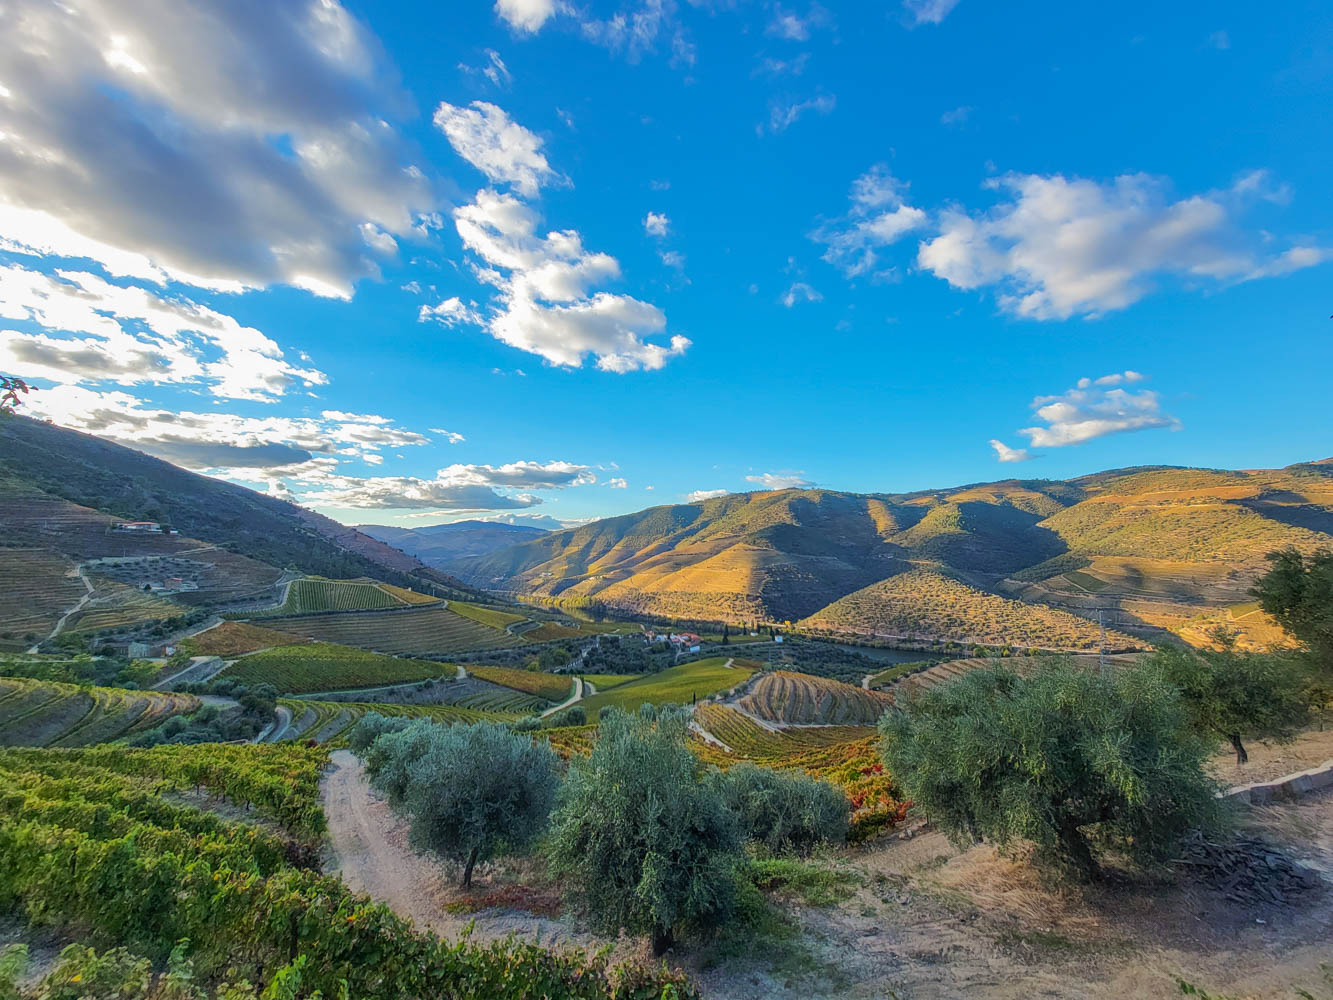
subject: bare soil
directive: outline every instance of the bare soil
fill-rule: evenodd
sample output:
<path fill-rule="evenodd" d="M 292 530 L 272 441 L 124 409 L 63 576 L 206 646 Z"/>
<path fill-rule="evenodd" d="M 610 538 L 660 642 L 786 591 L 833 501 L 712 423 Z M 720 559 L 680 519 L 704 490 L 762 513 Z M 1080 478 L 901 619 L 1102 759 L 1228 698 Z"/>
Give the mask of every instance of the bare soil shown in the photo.
<path fill-rule="evenodd" d="M 1322 731 L 1315 729 L 1302 733 L 1292 742 L 1284 744 L 1254 741 L 1244 743 L 1250 760 L 1246 765 L 1237 767 L 1234 753 L 1228 749 L 1219 753 L 1213 760 L 1210 768 L 1215 777 L 1230 786 L 1274 780 L 1283 776 L 1315 767 L 1333 759 L 1333 726 Z"/>
<path fill-rule="evenodd" d="M 692 943 L 672 960 L 690 972 L 707 997 L 722 1000 L 806 1000 L 810 998 L 1111 998 L 1180 996 L 1177 976 L 1214 994 L 1287 1000 L 1303 987 L 1321 999 L 1333 993 L 1318 968 L 1333 958 L 1333 794 L 1251 810 L 1241 820 L 1246 834 L 1265 838 L 1325 875 L 1326 885 L 1283 906 L 1243 906 L 1189 880 L 1117 873 L 1095 888 L 1052 888 L 1027 864 L 982 845 L 959 852 L 937 831 L 838 852 L 834 861 L 857 871 L 864 881 L 851 900 L 821 909 L 784 901 L 783 910 L 797 930 L 785 937 L 759 941 L 749 956 L 720 958 L 709 943 Z M 408 846 L 405 826 L 367 786 L 354 755 L 340 750 L 323 789 L 333 853 L 330 864 L 351 887 L 381 900 L 422 926 L 453 938 L 475 917 L 475 936 L 486 941 L 513 933 L 552 947 L 585 947 L 608 943 L 581 931 L 569 917 L 552 919 L 510 909 L 456 915 L 445 908 L 467 898 L 455 885 L 456 876 Z M 479 870 L 472 896 L 514 898 L 513 885 L 534 886 L 533 896 L 549 900 L 551 887 L 532 863 Z M 643 955 L 642 942 L 620 940 L 615 957 Z"/>

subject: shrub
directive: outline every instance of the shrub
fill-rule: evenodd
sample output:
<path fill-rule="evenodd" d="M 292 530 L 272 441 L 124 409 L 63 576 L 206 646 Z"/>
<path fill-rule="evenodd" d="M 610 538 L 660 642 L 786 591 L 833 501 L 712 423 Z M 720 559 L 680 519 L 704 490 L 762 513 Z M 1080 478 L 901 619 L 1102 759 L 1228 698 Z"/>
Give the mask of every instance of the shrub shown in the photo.
<path fill-rule="evenodd" d="M 1222 649 L 1159 648 L 1144 666 L 1160 672 L 1181 694 L 1191 723 L 1199 733 L 1228 740 L 1236 755 L 1237 765 L 1244 765 L 1249 759 L 1241 737 L 1253 736 L 1282 742 L 1292 738 L 1308 714 L 1310 705 L 1304 682 L 1304 670 L 1293 657 L 1276 653 L 1250 654 L 1237 651 L 1229 637 L 1219 632 L 1213 634 L 1221 643 Z"/>
<path fill-rule="evenodd" d="M 1316 550 L 1307 560 L 1295 547 L 1267 555 L 1272 565 L 1270 571 L 1257 582 L 1250 592 L 1259 599 L 1262 609 L 1308 648 L 1324 671 L 1333 672 L 1333 550 L 1325 549 Z"/>
<path fill-rule="evenodd" d="M 374 760 L 372 780 L 410 818 L 410 839 L 416 845 L 463 866 L 462 885 L 470 888 L 474 864 L 500 854 L 522 852 L 546 826 L 558 783 L 556 754 L 545 741 L 537 743 L 497 723 L 444 726 L 422 720 L 400 731 L 382 736 L 372 744 L 367 766 Z"/>
<path fill-rule="evenodd" d="M 576 704 L 543 720 L 544 724 L 549 727 L 554 728 L 585 725 L 587 721 L 586 712 L 582 706 Z"/>
<path fill-rule="evenodd" d="M 1190 828 L 1211 826 L 1220 816 L 1215 787 L 1202 768 L 1210 747 L 1191 730 L 1180 694 L 1157 671 L 1128 670 L 1111 679 L 1076 668 L 1068 661 L 1052 660 L 1027 679 L 1002 666 L 976 670 L 907 702 L 903 712 L 885 715 L 881 725 L 883 760 L 911 798 L 959 844 L 984 838 L 1004 846 L 1021 837 L 1035 843 L 1037 860 L 1095 879 L 1099 873 L 1093 843 L 1114 844 L 1138 861 L 1162 859 Z"/>
<path fill-rule="evenodd" d="M 761 843 L 774 853 L 791 852 L 807 857 L 820 843 L 840 843 L 845 839 L 849 828 L 850 804 L 844 794 L 831 784 L 797 770 L 777 771 L 744 762 L 726 772 L 716 772 L 712 780 L 724 803 L 734 816 L 743 835 L 749 840 Z"/>
<path fill-rule="evenodd" d="M 397 732 L 407 727 L 411 720 L 401 716 L 386 716 L 377 712 L 370 712 L 360 717 L 347 735 L 348 746 L 355 754 L 362 755 L 380 736 L 393 732 Z"/>
<path fill-rule="evenodd" d="M 678 709 L 651 710 L 634 715 L 618 710 L 603 710 L 599 737 L 589 756 L 574 763 L 562 788 L 547 847 L 554 875 L 571 879 L 571 894 L 581 901 L 596 927 L 611 934 L 621 929 L 651 935 L 655 954 L 663 953 L 680 930 L 721 924 L 732 910 L 735 894 L 735 868 L 740 858 L 741 840 L 736 822 L 712 784 L 702 781 L 701 765 L 686 744 L 688 714 Z"/>

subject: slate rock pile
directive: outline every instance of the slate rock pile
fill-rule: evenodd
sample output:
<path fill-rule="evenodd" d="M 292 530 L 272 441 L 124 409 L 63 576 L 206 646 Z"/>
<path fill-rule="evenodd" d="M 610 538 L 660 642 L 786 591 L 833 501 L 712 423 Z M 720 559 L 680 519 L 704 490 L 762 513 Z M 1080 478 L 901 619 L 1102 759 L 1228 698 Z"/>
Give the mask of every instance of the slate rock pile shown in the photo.
<path fill-rule="evenodd" d="M 1224 843 L 1210 841 L 1197 831 L 1187 838 L 1173 863 L 1177 870 L 1190 873 L 1197 880 L 1224 893 L 1228 900 L 1242 904 L 1286 905 L 1295 901 L 1295 897 L 1318 891 L 1324 885 L 1319 873 L 1296 862 L 1283 852 L 1260 840 L 1240 838 Z"/>

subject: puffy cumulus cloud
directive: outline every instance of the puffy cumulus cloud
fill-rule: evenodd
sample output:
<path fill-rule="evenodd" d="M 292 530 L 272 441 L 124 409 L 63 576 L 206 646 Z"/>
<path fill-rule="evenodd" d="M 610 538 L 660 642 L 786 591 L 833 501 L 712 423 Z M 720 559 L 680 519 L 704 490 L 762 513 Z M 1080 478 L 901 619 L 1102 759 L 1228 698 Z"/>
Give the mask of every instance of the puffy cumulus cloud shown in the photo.
<path fill-rule="evenodd" d="M 437 322 L 449 327 L 465 324 L 479 325 L 485 322 L 474 301 L 465 304 L 458 296 L 453 296 L 433 306 L 425 305 L 421 306 L 418 313 L 418 322 Z"/>
<path fill-rule="evenodd" d="M 878 164 L 855 180 L 852 186 L 849 211 L 845 216 L 823 223 L 810 234 L 811 239 L 827 246 L 823 259 L 841 270 L 849 278 L 873 272 L 879 263 L 878 250 L 896 242 L 912 231 L 924 227 L 928 222 L 927 212 L 906 203 L 904 199 L 907 185 L 894 177 L 883 164 Z"/>
<path fill-rule="evenodd" d="M 232 470 L 250 470 L 250 480 L 258 469 L 267 479 L 300 474 L 330 474 L 340 463 L 336 455 L 363 457 L 384 448 L 424 445 L 431 440 L 424 435 L 395 426 L 388 418 L 328 410 L 316 417 L 249 417 L 217 411 L 199 412 L 154 408 L 135 396 L 119 391 L 98 391 L 75 385 L 57 385 L 32 396 L 32 415 L 124 444 L 196 471 L 214 472 L 231 478 Z"/>
<path fill-rule="evenodd" d="M 914 26 L 925 24 L 939 24 L 947 17 L 958 4 L 960 0 L 903 0 L 903 7 L 912 19 Z"/>
<path fill-rule="evenodd" d="M 745 477 L 748 482 L 758 484 L 769 490 L 802 489 L 813 487 L 815 484 L 798 473 L 768 473 L 749 475 Z"/>
<path fill-rule="evenodd" d="M 532 132 L 510 119 L 504 110 L 489 102 L 475 101 L 468 108 L 441 102 L 434 115 L 434 123 L 446 136 L 457 153 L 480 171 L 493 183 L 510 185 L 525 197 L 534 198 L 543 184 L 564 180 L 550 166 L 542 150 L 542 140 Z"/>
<path fill-rule="evenodd" d="M 496 14 L 518 32 L 535 33 L 556 13 L 557 6 L 555 0 L 496 0 L 494 7 Z"/>
<path fill-rule="evenodd" d="M 996 454 L 997 460 L 1002 463 L 1013 463 L 1026 461 L 1031 458 L 1026 448 L 1014 448 L 1010 447 L 998 439 L 992 439 L 988 442 Z"/>
<path fill-rule="evenodd" d="M 1132 305 L 1149 292 L 1160 277 L 1173 276 L 1195 283 L 1241 281 L 1288 273 L 1327 260 L 1329 252 L 1314 246 L 1297 246 L 1276 255 L 1259 251 L 1260 239 L 1240 232 L 1236 216 L 1257 199 L 1280 203 L 1287 197 L 1283 189 L 1274 188 L 1262 171 L 1243 176 L 1230 189 L 1174 200 L 1166 180 L 1142 174 L 1123 175 L 1107 183 L 1074 177 L 1009 174 L 986 184 L 1007 198 L 992 210 L 975 215 L 954 207 L 941 213 L 938 235 L 920 244 L 918 264 L 961 290 L 995 285 L 1002 308 L 1016 315 L 1041 320 L 1091 317 Z"/>
<path fill-rule="evenodd" d="M 608 488 L 617 489 L 627 489 L 628 487 L 627 479 L 616 477 L 607 480 L 606 485 Z"/>
<path fill-rule="evenodd" d="M 479 257 L 478 277 L 496 287 L 497 299 L 485 324 L 492 336 L 519 349 L 539 355 L 553 364 L 578 368 L 590 354 L 599 369 L 620 373 L 661 368 L 670 358 L 685 353 L 691 341 L 676 334 L 663 344 L 645 339 L 665 334 L 666 317 L 657 307 L 626 295 L 594 290 L 594 286 L 620 277 L 619 263 L 608 254 L 585 251 L 580 235 L 571 229 L 538 235 L 539 216 L 533 209 L 510 195 L 487 189 L 478 193 L 472 203 L 455 210 L 455 224 L 466 248 Z"/>
<path fill-rule="evenodd" d="M 1145 380 L 1143 374 L 1131 370 L 1095 378 L 1081 378 L 1074 387 L 1059 395 L 1036 397 L 1031 406 L 1042 425 L 1021 429 L 1019 433 L 1028 438 L 1031 447 L 1060 447 L 1079 444 L 1112 434 L 1156 428 L 1181 429 L 1180 421 L 1164 411 L 1158 393 L 1145 389 L 1135 390 L 1124 388 Z M 1022 459 L 1005 457 L 1005 453 L 1028 455 L 1024 449 L 1012 450 L 995 447 L 1001 461 L 1014 461 Z"/>
<path fill-rule="evenodd" d="M 792 308 L 799 303 L 820 301 L 824 298 L 819 291 L 806 283 L 797 281 L 793 283 L 779 299 L 780 303 L 787 308 Z"/>
<path fill-rule="evenodd" d="M 669 233 L 670 221 L 668 216 L 663 213 L 656 213 L 649 210 L 643 222 L 644 228 L 647 235 L 660 238 L 664 237 Z"/>
<path fill-rule="evenodd" d="M 590 467 L 560 461 L 544 463 L 522 461 L 501 466 L 479 465 L 453 465 L 439 470 L 433 479 L 413 477 L 358 477 L 315 475 L 308 480 L 316 488 L 303 495 L 303 502 L 319 506 L 377 509 L 429 509 L 433 512 L 483 511 L 527 508 L 541 504 L 543 499 L 525 491 L 533 489 L 560 489 L 596 482 Z"/>
<path fill-rule="evenodd" d="M 293 384 L 321 385 L 328 381 L 322 372 L 289 363 L 276 343 L 257 329 L 241 325 L 233 318 L 185 299 L 137 286 L 122 286 L 83 271 L 59 270 L 50 275 L 14 264 L 0 265 L 0 320 L 19 321 L 42 328 L 43 333 L 0 329 L 0 369 L 23 372 L 29 377 L 65 383 L 108 383 L 127 385 L 151 383 L 185 383 L 207 386 L 214 395 L 228 398 L 269 401 L 283 395 Z"/>
<path fill-rule="evenodd" d="M 407 99 L 382 68 L 388 63 L 371 34 L 335 0 L 240 5 L 230 0 L 83 0 L 75 6 L 38 0 L 13 0 L 1 13 L 0 78 L 8 94 L 0 103 L 0 248 L 98 261 L 112 275 L 230 291 L 286 283 L 323 295 L 348 297 L 356 279 L 378 273 L 377 261 L 437 203 L 434 190 L 392 122 L 411 111 Z"/>
<path fill-rule="evenodd" d="M 696 503 L 711 499 L 729 495 L 732 491 L 725 489 L 703 489 L 690 492 L 686 496 L 687 503 Z"/>

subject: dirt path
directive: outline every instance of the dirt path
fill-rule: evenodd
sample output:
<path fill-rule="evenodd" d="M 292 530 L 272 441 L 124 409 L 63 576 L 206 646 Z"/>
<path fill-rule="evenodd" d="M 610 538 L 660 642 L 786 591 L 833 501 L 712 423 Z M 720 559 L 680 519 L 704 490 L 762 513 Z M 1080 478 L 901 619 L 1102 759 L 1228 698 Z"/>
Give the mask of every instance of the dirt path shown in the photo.
<path fill-rule="evenodd" d="M 365 893 L 421 927 L 428 928 L 447 938 L 454 938 L 474 919 L 476 923 L 472 936 L 473 941 L 499 940 L 513 934 L 524 940 L 533 940 L 547 947 L 594 947 L 606 942 L 581 933 L 567 923 L 511 910 L 486 910 L 473 914 L 449 914 L 444 906 L 464 898 L 454 876 L 435 861 L 416 852 L 408 845 L 406 824 L 365 781 L 361 762 L 348 750 L 337 750 L 331 755 L 332 769 L 326 774 L 321 788 L 332 856 L 326 868 L 337 873 L 353 891 Z M 481 865 L 474 877 L 475 893 L 485 891 L 497 873 L 494 866 Z"/>
<path fill-rule="evenodd" d="M 573 694 L 567 700 L 540 713 L 539 718 L 545 718 L 571 706 L 580 701 L 585 696 L 584 683 L 581 678 L 575 676 Z"/>
<path fill-rule="evenodd" d="M 83 609 L 93 596 L 94 592 L 93 586 L 84 571 L 82 562 L 76 568 L 77 574 L 85 588 L 86 592 L 75 605 L 63 614 L 56 623 L 50 634 L 40 642 L 34 645 L 28 650 L 28 654 L 36 654 L 42 642 L 55 638 L 64 626 L 68 619 Z"/>

